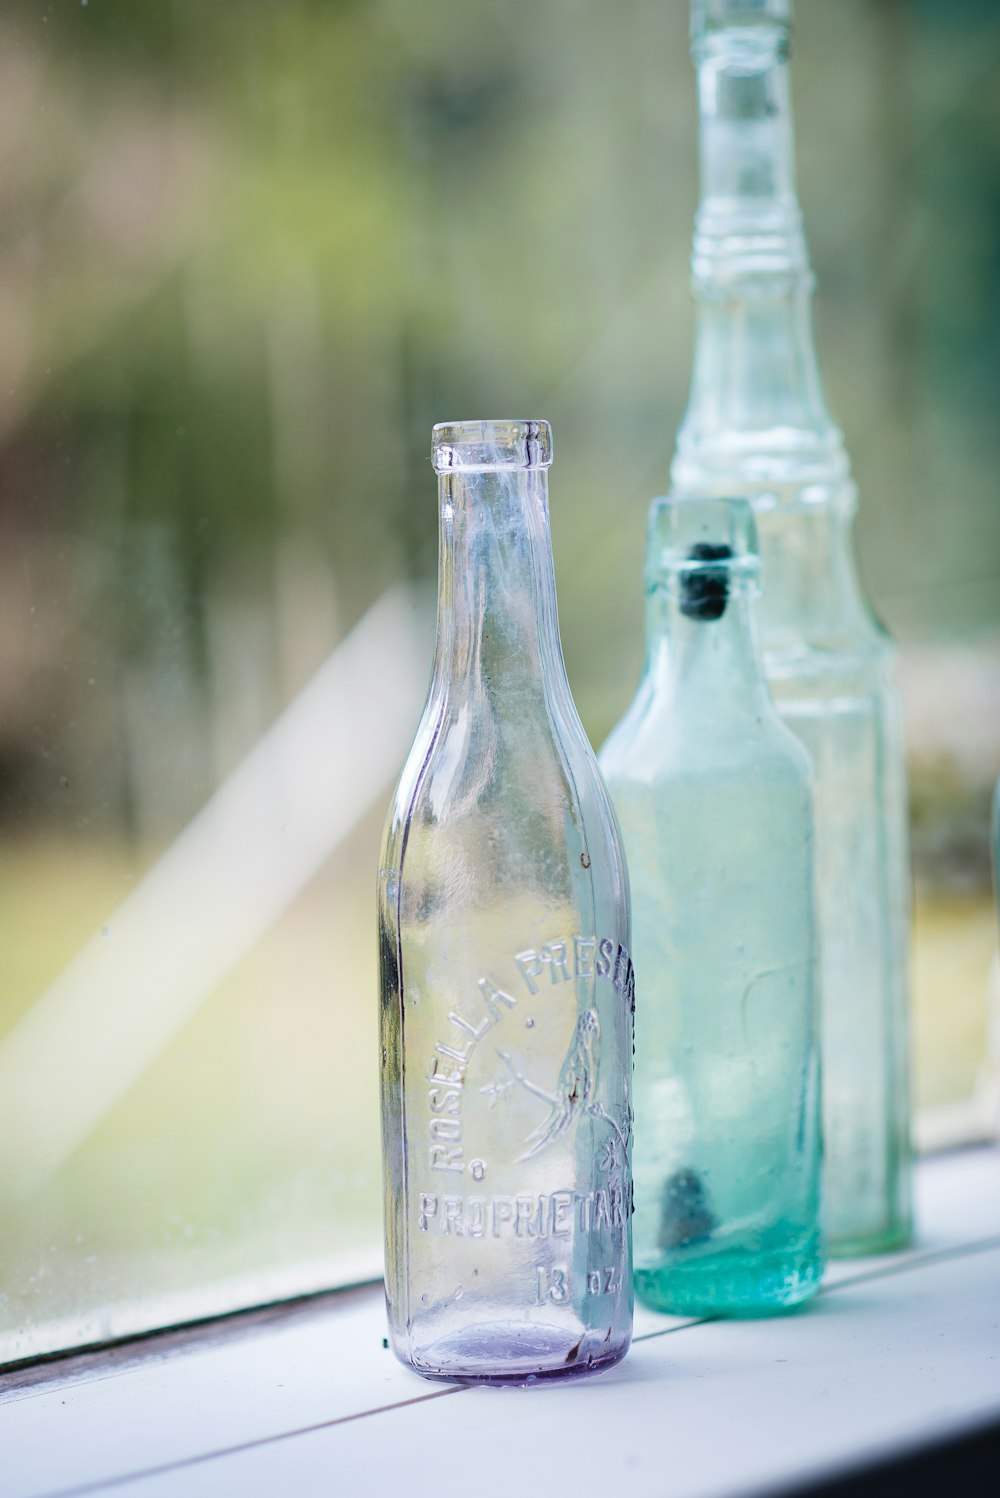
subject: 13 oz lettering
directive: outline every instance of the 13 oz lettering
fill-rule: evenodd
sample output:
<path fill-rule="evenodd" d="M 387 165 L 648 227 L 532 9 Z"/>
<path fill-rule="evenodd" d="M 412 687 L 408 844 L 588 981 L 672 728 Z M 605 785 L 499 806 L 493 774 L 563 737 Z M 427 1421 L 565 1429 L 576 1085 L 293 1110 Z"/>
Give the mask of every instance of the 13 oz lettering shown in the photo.
<path fill-rule="evenodd" d="M 569 1272 L 564 1266 L 546 1266 L 538 1265 L 537 1270 L 537 1304 L 542 1305 L 548 1302 L 562 1303 L 568 1300 L 570 1295 Z"/>

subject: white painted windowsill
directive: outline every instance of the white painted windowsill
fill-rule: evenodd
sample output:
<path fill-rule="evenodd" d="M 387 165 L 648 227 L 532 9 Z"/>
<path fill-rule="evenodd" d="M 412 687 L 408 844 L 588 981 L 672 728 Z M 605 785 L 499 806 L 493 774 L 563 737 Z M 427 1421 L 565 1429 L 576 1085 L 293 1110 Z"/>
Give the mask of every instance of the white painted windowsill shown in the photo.
<path fill-rule="evenodd" d="M 381 1292 L 365 1288 L 240 1318 L 0 1377 L 0 1498 L 42 1498 L 86 1492 L 125 1498 L 190 1498 L 229 1494 L 244 1498 L 393 1498 L 438 1498 L 451 1493 L 487 1498 L 606 1490 L 633 1498 L 722 1498 L 795 1488 L 1000 1421 L 1000 1150 L 985 1148 L 923 1160 L 918 1169 L 919 1243 L 904 1254 L 834 1263 L 816 1302 L 801 1314 L 752 1323 L 694 1322 L 637 1311 L 634 1350 L 609 1374 L 565 1386 L 499 1390 L 432 1385 L 405 1371 L 385 1348 Z"/>

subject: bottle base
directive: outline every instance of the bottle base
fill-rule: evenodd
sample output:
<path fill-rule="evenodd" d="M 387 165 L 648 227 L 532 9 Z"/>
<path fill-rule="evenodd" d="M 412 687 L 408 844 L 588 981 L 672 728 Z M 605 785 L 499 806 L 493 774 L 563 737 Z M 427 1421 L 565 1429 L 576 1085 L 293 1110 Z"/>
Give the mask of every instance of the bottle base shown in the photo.
<path fill-rule="evenodd" d="M 650 1309 L 672 1314 L 735 1318 L 760 1318 L 789 1312 L 812 1297 L 819 1288 L 824 1262 L 817 1238 L 804 1251 L 801 1244 L 793 1250 L 771 1249 L 760 1251 L 732 1248 L 682 1261 L 675 1260 L 635 1270 L 634 1281 L 637 1298 Z"/>
<path fill-rule="evenodd" d="M 610 1369 L 624 1357 L 630 1345 L 630 1335 L 613 1340 L 611 1331 L 584 1333 L 574 1339 L 572 1332 L 549 1326 L 513 1326 L 497 1323 L 474 1325 L 432 1343 L 410 1358 L 398 1350 L 400 1361 L 424 1378 L 447 1383 L 526 1387 L 545 1382 L 588 1377 Z"/>
<path fill-rule="evenodd" d="M 901 1251 L 913 1245 L 914 1237 L 912 1225 L 907 1223 L 894 1225 L 881 1231 L 867 1234 L 858 1234 L 850 1237 L 832 1238 L 827 1243 L 828 1256 L 836 1259 L 873 1256 Z"/>

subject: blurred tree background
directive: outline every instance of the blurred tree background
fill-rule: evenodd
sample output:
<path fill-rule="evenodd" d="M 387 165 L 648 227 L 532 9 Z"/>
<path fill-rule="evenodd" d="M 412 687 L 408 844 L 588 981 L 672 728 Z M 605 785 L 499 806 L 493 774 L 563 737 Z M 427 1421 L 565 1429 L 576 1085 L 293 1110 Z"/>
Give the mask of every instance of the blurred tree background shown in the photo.
<path fill-rule="evenodd" d="M 436 568 L 436 490 L 427 458 L 432 421 L 473 416 L 542 415 L 554 424 L 553 533 L 566 663 L 586 727 L 598 744 L 629 701 L 640 657 L 642 535 L 647 499 L 664 488 L 686 393 L 692 330 L 686 266 L 696 194 L 696 118 L 685 0 L 421 0 L 162 0 L 1 0 L 0 46 L 0 1048 L 95 931 L 113 932 L 112 914 L 387 589 L 408 585 L 415 640 L 429 651 L 423 596 Z M 845 430 L 862 496 L 857 545 L 870 591 L 899 641 L 909 731 L 918 898 L 917 1023 L 918 1100 L 939 1105 L 969 1096 L 982 1072 L 995 925 L 989 891 L 988 798 L 1000 764 L 1000 422 L 1000 13 L 990 0 L 797 0 L 794 73 L 800 190 L 818 281 L 818 341 L 831 404 Z M 60 1160 L 0 1198 L 0 1359 L 334 1281 L 378 1265 L 378 1140 L 375 1102 L 373 872 L 388 775 L 317 870 Z M 92 1063 L 49 1047 L 36 1090 L 57 1111 L 64 1080 Z M 389 661 L 373 660 L 368 693 L 394 691 Z M 387 743 L 388 764 L 402 762 L 406 737 Z M 185 931 L 164 925 L 162 943 L 184 945 Z M 338 732 L 359 731 L 347 705 Z"/>

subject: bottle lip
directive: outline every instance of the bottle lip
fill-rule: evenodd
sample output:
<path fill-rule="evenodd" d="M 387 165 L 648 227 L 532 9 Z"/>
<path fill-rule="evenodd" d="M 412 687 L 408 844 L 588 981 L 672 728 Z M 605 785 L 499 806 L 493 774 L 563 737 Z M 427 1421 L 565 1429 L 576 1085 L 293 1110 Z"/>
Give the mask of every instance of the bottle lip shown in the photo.
<path fill-rule="evenodd" d="M 691 35 L 695 37 L 702 35 L 707 31 L 737 26 L 753 26 L 761 24 L 773 24 L 787 26 L 791 24 L 791 0 L 691 0 L 690 23 Z"/>
<path fill-rule="evenodd" d="M 547 421 L 530 419 L 455 421 L 435 424 L 432 434 L 432 462 L 437 473 L 444 474 L 457 471 L 480 472 L 503 470 L 548 469 L 552 461 L 552 442 L 551 429 Z"/>
<path fill-rule="evenodd" d="M 692 52 L 696 62 L 709 41 L 722 33 L 739 34 L 739 39 L 753 45 L 755 36 L 776 35 L 779 45 L 787 46 L 792 21 L 791 12 L 791 0 L 692 0 L 690 16 L 690 40 Z"/>
<path fill-rule="evenodd" d="M 759 546 L 751 502 L 744 496 L 709 498 L 677 494 L 653 499 L 649 512 L 646 576 L 648 584 L 677 586 L 684 592 L 699 574 L 715 578 L 726 577 L 734 586 L 744 581 L 752 587 L 757 584 L 760 569 Z"/>

